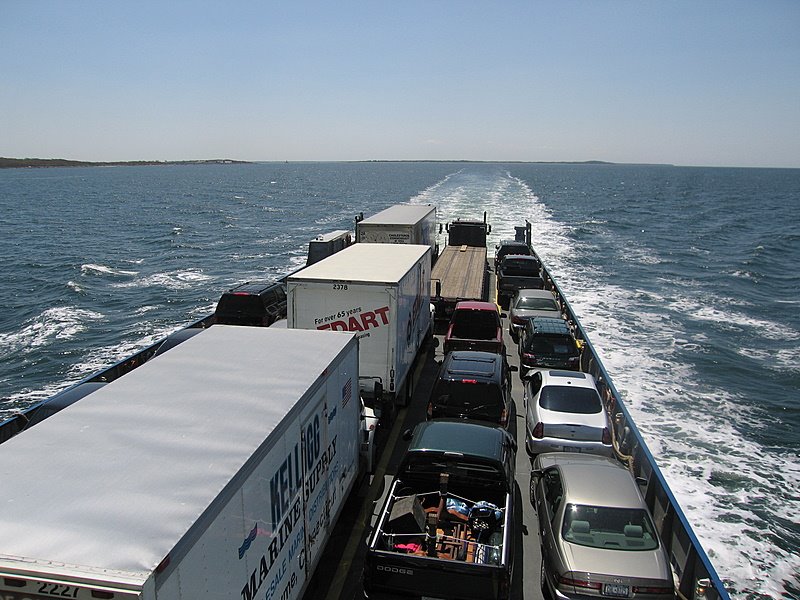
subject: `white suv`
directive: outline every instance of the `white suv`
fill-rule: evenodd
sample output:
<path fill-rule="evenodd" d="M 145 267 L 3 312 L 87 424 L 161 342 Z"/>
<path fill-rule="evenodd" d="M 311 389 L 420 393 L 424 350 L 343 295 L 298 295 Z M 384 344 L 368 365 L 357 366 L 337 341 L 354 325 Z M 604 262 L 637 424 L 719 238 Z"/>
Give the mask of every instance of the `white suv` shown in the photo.
<path fill-rule="evenodd" d="M 526 411 L 526 451 L 532 456 L 545 452 L 582 452 L 613 456 L 610 432 L 610 422 L 592 375 L 575 371 L 545 370 L 534 372 L 525 383 L 524 400 Z"/>

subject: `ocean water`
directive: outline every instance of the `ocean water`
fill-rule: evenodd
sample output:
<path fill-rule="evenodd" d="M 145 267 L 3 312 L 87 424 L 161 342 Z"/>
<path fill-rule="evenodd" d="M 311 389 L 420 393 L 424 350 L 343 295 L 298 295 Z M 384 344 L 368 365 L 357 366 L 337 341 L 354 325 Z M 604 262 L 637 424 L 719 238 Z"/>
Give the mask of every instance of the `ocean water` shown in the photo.
<path fill-rule="evenodd" d="M 321 232 L 353 228 L 353 217 L 404 202 L 436 204 L 440 221 L 486 216 L 492 225 L 491 244 L 513 235 L 513 227 L 531 221 L 535 246 L 568 296 L 710 558 L 734 598 L 800 598 L 800 362 L 800 170 L 693 168 L 656 166 L 433 163 L 266 163 L 262 164 L 0 170 L 0 336 L 0 420 L 155 341 L 188 322 L 209 313 L 224 290 L 242 281 L 275 278 L 304 264 L 308 240 Z"/>

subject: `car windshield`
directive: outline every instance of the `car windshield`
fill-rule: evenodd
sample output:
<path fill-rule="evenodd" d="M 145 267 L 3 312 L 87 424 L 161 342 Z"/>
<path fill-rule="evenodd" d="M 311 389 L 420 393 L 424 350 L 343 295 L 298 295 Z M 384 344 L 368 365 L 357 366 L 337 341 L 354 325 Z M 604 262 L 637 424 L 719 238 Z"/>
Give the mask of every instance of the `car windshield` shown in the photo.
<path fill-rule="evenodd" d="M 530 297 L 522 296 L 517 301 L 515 307 L 520 309 L 543 310 L 548 310 L 559 311 L 558 306 L 553 298 Z"/>
<path fill-rule="evenodd" d="M 590 388 L 580 388 L 569 386 L 555 386 L 549 385 L 542 388 L 539 398 L 539 405 L 543 408 L 548 410 L 566 413 L 585 414 L 597 414 L 603 410 L 601 399 L 595 390 Z"/>
<path fill-rule="evenodd" d="M 538 271 L 539 265 L 535 260 L 531 260 L 511 258 L 507 257 L 503 266 L 507 271 L 522 272 L 533 272 Z"/>
<path fill-rule="evenodd" d="M 564 355 L 568 355 L 577 354 L 577 348 L 572 338 L 566 335 L 530 335 L 526 343 L 525 350 L 533 354 Z"/>
<path fill-rule="evenodd" d="M 647 510 L 641 509 L 603 507 L 574 504 L 568 504 L 565 509 L 564 518 L 561 534 L 563 539 L 569 542 L 589 547 L 619 550 L 639 551 L 655 549 L 660 545 Z"/>

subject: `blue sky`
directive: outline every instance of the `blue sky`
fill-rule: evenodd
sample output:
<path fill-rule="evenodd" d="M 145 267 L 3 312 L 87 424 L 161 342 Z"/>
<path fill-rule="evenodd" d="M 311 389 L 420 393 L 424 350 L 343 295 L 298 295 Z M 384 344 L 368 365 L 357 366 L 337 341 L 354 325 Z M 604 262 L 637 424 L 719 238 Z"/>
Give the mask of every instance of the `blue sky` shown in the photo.
<path fill-rule="evenodd" d="M 407 159 L 654 162 L 687 165 L 800 167 L 800 3 L 796 1 L 556 1 L 484 2 L 439 0 L 391 2 L 145 1 L 141 2 L 0 0 L 0 156 L 110 161 L 228 158 L 247 160 L 332 160 Z"/>

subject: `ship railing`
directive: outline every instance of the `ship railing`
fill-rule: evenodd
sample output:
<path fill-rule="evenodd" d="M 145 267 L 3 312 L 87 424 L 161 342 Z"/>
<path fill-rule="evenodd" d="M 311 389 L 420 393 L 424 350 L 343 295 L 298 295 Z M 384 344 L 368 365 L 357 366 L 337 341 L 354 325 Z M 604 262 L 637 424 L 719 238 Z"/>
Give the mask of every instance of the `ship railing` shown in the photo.
<path fill-rule="evenodd" d="M 547 286 L 551 288 L 573 328 L 576 339 L 582 343 L 581 370 L 594 375 L 600 393 L 612 420 L 617 457 L 629 468 L 639 483 L 644 482 L 643 495 L 671 559 L 673 568 L 678 579 L 676 592 L 679 598 L 692 599 L 729 599 L 730 597 L 657 464 L 621 397 L 566 297 L 550 275 L 543 262 L 543 273 Z"/>

